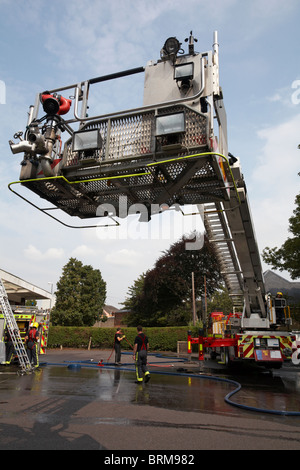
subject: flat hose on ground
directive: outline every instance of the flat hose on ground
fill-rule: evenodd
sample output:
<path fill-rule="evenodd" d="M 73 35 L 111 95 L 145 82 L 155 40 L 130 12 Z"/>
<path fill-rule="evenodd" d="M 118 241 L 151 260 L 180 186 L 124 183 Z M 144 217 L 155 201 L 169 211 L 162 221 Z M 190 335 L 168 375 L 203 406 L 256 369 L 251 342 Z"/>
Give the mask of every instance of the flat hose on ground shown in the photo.
<path fill-rule="evenodd" d="M 151 374 L 174 376 L 178 376 L 192 378 L 210 380 L 231 384 L 236 387 L 236 388 L 224 397 L 225 402 L 230 405 L 248 411 L 285 416 L 300 416 L 300 412 L 296 411 L 284 411 L 254 407 L 237 403 L 231 400 L 231 397 L 239 392 L 243 388 L 239 382 L 233 380 L 220 377 L 215 377 L 208 375 L 197 375 L 192 373 L 182 372 L 158 371 L 151 371 Z M 126 365 L 132 365 L 131 363 L 125 364 L 122 366 L 115 366 L 108 363 L 94 363 L 91 361 L 67 361 L 63 363 L 43 363 L 39 366 L 65 366 L 68 364 L 69 369 L 79 370 L 81 366 L 90 368 L 103 369 L 115 369 L 128 372 L 135 372 L 135 369 L 124 367 Z M 164 357 L 166 356 L 156 355 L 158 357 Z M 172 358 L 174 363 L 174 358 Z"/>

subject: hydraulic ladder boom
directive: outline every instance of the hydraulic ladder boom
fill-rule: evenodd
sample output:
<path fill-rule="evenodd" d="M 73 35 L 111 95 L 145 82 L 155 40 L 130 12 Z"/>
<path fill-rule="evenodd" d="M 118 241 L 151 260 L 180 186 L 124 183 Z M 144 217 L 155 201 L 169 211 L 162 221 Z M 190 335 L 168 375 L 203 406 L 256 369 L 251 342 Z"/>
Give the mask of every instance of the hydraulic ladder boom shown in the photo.
<path fill-rule="evenodd" d="M 244 320 L 244 326 L 269 327 L 264 299 L 265 294 L 265 290 L 262 267 L 248 199 L 246 186 L 244 181 L 239 162 L 236 162 L 232 167 L 232 171 L 235 181 L 238 182 L 238 188 L 236 192 L 233 192 L 229 201 L 224 201 L 224 208 L 237 254 L 243 277 L 243 286 L 245 303 Z M 252 326 L 249 318 L 254 314 L 256 318 L 260 317 L 260 320 L 256 320 Z M 257 324 L 261 321 L 261 325 Z"/>
<path fill-rule="evenodd" d="M 269 328 L 270 324 L 264 302 L 265 290 L 262 267 L 248 200 L 246 186 L 241 170 L 239 161 L 237 160 L 230 165 L 233 184 L 230 188 L 230 199 L 204 205 L 204 225 L 210 242 L 214 244 L 215 252 L 221 267 L 221 272 L 234 305 L 235 311 L 243 312 L 242 327 L 247 328 Z"/>

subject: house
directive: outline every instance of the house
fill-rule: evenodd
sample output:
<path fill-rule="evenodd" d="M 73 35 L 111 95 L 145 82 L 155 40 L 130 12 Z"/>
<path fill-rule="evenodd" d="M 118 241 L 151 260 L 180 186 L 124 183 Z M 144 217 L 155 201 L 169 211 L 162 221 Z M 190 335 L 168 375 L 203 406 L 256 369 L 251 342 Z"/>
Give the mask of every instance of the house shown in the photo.
<path fill-rule="evenodd" d="M 110 305 L 104 305 L 103 310 L 103 315 L 105 315 L 108 319 L 114 317 L 116 312 L 119 310 L 115 307 Z"/>
<path fill-rule="evenodd" d="M 101 320 L 97 322 L 93 325 L 94 327 L 103 328 L 114 328 L 122 326 L 125 327 L 126 325 L 124 322 L 124 315 L 129 312 L 128 311 L 124 309 L 120 310 L 113 306 L 109 305 L 105 305 L 103 308 L 102 318 L 103 318 L 107 317 L 105 321 Z"/>
<path fill-rule="evenodd" d="M 125 327 L 127 326 L 126 321 L 126 315 L 130 313 L 130 310 L 126 309 L 122 309 L 115 312 L 115 317 L 114 326 L 117 327 Z"/>

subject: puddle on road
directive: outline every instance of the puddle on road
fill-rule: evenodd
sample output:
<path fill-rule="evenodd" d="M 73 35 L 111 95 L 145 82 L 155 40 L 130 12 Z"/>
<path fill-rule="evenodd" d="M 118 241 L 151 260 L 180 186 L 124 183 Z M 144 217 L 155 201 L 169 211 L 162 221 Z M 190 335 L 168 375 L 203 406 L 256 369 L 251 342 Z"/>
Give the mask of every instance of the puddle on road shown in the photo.
<path fill-rule="evenodd" d="M 148 384 L 140 385 L 135 384 L 135 372 L 116 369 L 109 370 L 83 367 L 77 370 L 71 370 L 63 366 L 46 366 L 30 375 L 21 377 L 3 373 L 0 379 L 0 401 L 4 402 L 7 397 L 17 396 L 27 393 L 48 397 L 70 397 L 87 400 L 94 400 L 145 405 L 174 410 L 228 414 L 239 414 L 244 412 L 231 406 L 224 401 L 224 397 L 235 388 L 232 384 L 196 377 L 186 377 L 178 375 L 163 375 L 152 373 L 151 380 Z M 243 389 L 233 397 L 233 401 L 249 406 L 270 409 L 294 411 L 300 411 L 300 373 L 283 376 L 260 373 L 248 374 L 219 376 L 240 382 Z M 176 367 L 172 370 L 176 373 Z"/>

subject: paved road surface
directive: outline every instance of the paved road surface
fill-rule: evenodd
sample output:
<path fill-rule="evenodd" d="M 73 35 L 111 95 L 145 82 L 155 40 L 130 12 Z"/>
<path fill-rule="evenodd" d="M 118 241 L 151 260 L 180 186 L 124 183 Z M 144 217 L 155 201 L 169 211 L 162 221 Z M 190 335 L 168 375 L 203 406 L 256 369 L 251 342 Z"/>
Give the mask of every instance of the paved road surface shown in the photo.
<path fill-rule="evenodd" d="M 0 449 L 54 449 L 77 450 L 81 449 L 114 451 L 147 450 L 162 451 L 232 449 L 300 449 L 300 418 L 269 415 L 241 410 L 224 402 L 224 396 L 233 389 L 232 385 L 194 377 L 180 377 L 181 369 L 198 371 L 198 364 L 191 364 L 170 359 L 150 357 L 152 376 L 150 382 L 142 386 L 136 384 L 131 357 L 122 355 L 124 367 L 108 369 L 98 368 L 92 363 L 76 369 L 68 361 L 99 360 L 108 358 L 110 351 L 54 350 L 41 358 L 49 363 L 33 374 L 24 376 L 17 376 L 14 369 L 0 368 Z M 273 376 L 257 373 L 237 374 L 229 377 L 242 382 L 243 388 L 234 400 L 250 405 L 276 409 L 289 407 L 300 411 L 299 371 L 287 369 Z M 213 371 L 206 366 L 205 372 L 224 375 L 224 370 Z M 179 375 L 160 375 L 155 372 L 174 372 Z"/>

